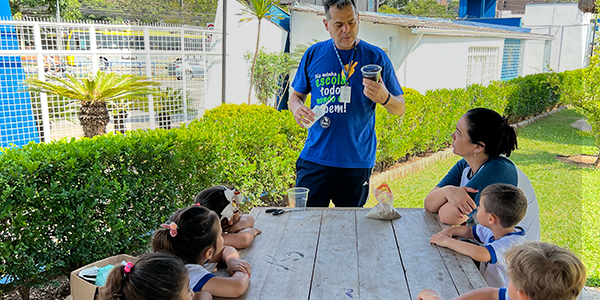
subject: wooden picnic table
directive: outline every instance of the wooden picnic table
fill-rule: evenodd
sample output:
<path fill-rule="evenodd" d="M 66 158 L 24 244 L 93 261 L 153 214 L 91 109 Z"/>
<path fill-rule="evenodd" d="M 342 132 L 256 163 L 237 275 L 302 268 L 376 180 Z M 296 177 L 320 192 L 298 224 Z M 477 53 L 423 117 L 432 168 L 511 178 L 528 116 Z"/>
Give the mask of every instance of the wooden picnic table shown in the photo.
<path fill-rule="evenodd" d="M 251 213 L 256 219 L 255 227 L 262 230 L 249 248 L 240 251 L 240 257 L 252 265 L 252 274 L 248 290 L 240 299 L 284 299 L 288 300 L 301 299 L 417 299 L 417 295 L 423 288 L 434 288 L 446 300 L 487 285 L 471 259 L 448 249 L 429 244 L 430 237 L 442 229 L 437 216 L 422 209 L 397 208 L 402 217 L 393 221 L 365 218 L 370 208 L 309 208 L 305 211 L 290 211 L 277 216 L 265 212 L 265 208 L 254 208 Z"/>

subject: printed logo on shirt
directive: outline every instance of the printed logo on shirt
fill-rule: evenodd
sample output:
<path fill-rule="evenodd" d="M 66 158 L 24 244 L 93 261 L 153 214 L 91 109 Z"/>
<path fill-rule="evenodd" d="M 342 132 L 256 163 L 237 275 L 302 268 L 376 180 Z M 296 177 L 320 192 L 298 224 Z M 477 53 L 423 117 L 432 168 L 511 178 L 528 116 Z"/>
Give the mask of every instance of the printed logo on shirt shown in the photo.
<path fill-rule="evenodd" d="M 325 129 L 331 126 L 331 121 L 329 117 L 325 116 L 320 119 L 320 123 L 321 127 Z"/>
<path fill-rule="evenodd" d="M 346 113 L 346 105 L 340 102 L 341 86 L 345 85 L 347 81 L 345 74 L 341 69 L 340 72 L 328 72 L 315 75 L 315 82 L 318 90 L 312 93 L 314 94 L 319 94 L 319 97 L 315 97 L 316 105 L 320 105 L 328 102 L 325 113 Z M 357 62 L 352 61 L 351 63 L 344 66 L 345 69 L 348 73 L 348 79 L 355 73 L 355 67 L 357 66 Z"/>

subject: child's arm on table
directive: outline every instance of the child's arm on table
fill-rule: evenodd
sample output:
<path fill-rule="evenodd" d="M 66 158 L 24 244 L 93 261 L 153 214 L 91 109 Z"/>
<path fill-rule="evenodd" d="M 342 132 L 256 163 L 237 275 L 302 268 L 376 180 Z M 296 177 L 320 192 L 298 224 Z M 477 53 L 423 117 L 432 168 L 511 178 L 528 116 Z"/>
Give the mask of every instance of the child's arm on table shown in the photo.
<path fill-rule="evenodd" d="M 249 247 L 253 241 L 254 237 L 262 232 L 262 231 L 256 228 L 247 228 L 235 233 L 230 233 L 223 235 L 224 241 L 224 245 L 233 247 L 237 249 L 243 249 Z"/>
<path fill-rule="evenodd" d="M 227 271 L 231 274 L 233 274 L 238 271 L 242 272 L 246 274 L 250 277 L 251 275 L 251 267 L 249 263 L 239 258 L 239 254 L 235 248 L 228 246 L 224 246 L 222 253 L 222 260 L 226 263 L 227 267 Z"/>
<path fill-rule="evenodd" d="M 472 231 L 472 227 L 464 226 L 458 226 L 454 227 L 451 227 L 443 229 L 440 233 L 449 237 L 458 237 L 466 239 L 474 239 L 473 233 Z"/>
<path fill-rule="evenodd" d="M 487 248 L 461 241 L 452 238 L 448 235 L 452 233 L 452 236 L 459 236 L 458 234 L 454 235 L 454 231 L 457 231 L 461 234 L 464 234 L 465 238 L 473 238 L 472 232 L 470 227 L 465 227 L 469 229 L 469 233 L 467 234 L 465 229 L 460 227 L 455 227 L 451 228 L 447 228 L 435 235 L 430 239 L 430 243 L 440 246 L 449 248 L 455 251 L 468 256 L 475 260 L 482 262 L 486 262 L 491 260 L 491 256 Z M 453 228 L 457 228 L 456 230 Z M 449 230 L 445 232 L 445 230 Z"/>
<path fill-rule="evenodd" d="M 236 271 L 231 277 L 213 277 L 207 281 L 205 285 L 202 288 L 201 292 L 207 292 L 214 296 L 220 297 L 233 298 L 237 298 L 244 294 L 248 287 L 249 283 L 249 279 L 248 275 L 240 271 Z"/>
<path fill-rule="evenodd" d="M 239 297 L 245 293 L 249 284 L 249 278 L 251 274 L 251 268 L 249 263 L 240 259 L 237 250 L 229 246 L 224 246 L 222 250 L 216 256 L 219 260 L 217 261 L 224 261 L 227 265 L 227 271 L 233 276 L 229 277 L 214 277 L 208 280 L 208 281 L 201 290 L 208 292 L 214 296 L 220 297 L 235 298 Z"/>
<path fill-rule="evenodd" d="M 499 300 L 499 288 L 494 288 L 488 287 L 486 288 L 478 289 L 459 296 L 452 300 Z M 431 289 L 421 290 L 417 297 L 417 300 L 443 300 L 438 293 Z"/>
<path fill-rule="evenodd" d="M 239 220 L 235 221 L 232 225 L 226 228 L 223 230 L 229 233 L 235 233 L 247 228 L 251 228 L 253 227 L 255 222 L 254 218 L 251 215 L 245 214 L 241 215 L 240 214 Z M 234 217 L 235 218 L 235 214 Z"/>
<path fill-rule="evenodd" d="M 213 299 L 212 295 L 208 292 L 204 291 L 200 291 L 195 293 L 194 294 L 193 300 L 211 300 Z"/>

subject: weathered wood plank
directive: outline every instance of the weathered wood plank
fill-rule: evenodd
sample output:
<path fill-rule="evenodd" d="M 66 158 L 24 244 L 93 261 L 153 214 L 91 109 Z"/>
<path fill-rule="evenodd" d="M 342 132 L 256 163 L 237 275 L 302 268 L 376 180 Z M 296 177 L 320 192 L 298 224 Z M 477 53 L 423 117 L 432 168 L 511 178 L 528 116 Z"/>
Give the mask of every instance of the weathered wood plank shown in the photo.
<path fill-rule="evenodd" d="M 318 300 L 327 299 L 359 299 L 358 290 L 357 245 L 355 211 L 350 210 L 340 211 L 333 211 L 325 210 L 323 214 L 320 237 L 318 242 L 316 259 L 310 296 L 310 299 Z"/>
<path fill-rule="evenodd" d="M 356 211 L 358 250 L 359 294 L 361 299 L 410 299 L 409 295 L 407 283 L 395 238 L 393 229 L 389 220 L 380 220 L 365 218 L 369 210 Z"/>
<path fill-rule="evenodd" d="M 463 255 L 449 249 L 444 248 L 441 252 L 443 256 L 444 255 L 451 252 L 454 256 L 455 260 L 458 262 L 458 266 L 455 266 L 452 261 L 448 267 L 451 271 L 458 271 L 463 272 L 467 278 L 469 282 L 471 290 L 483 288 L 488 286 L 483 277 L 481 276 L 480 272 L 470 257 Z M 425 212 L 425 213 L 430 215 L 429 217 L 434 219 L 434 221 L 440 226 L 440 230 L 451 227 L 453 226 L 442 223 L 439 219 L 438 215 L 433 213 Z M 470 290 L 464 290 L 462 285 L 457 285 L 458 290 L 460 294 L 464 294 Z"/>
<path fill-rule="evenodd" d="M 476 283 L 478 278 L 484 284 L 486 284 L 476 267 L 471 258 L 447 248 L 442 247 L 438 247 L 438 250 L 443 260 L 445 265 L 452 277 L 455 286 L 459 294 L 463 294 L 475 289 L 472 280 Z M 425 211 L 424 216 L 430 229 L 433 231 L 438 232 L 442 230 L 437 218 L 434 214 Z"/>
<path fill-rule="evenodd" d="M 402 218 L 397 219 L 392 222 L 394 229 L 403 264 L 406 271 L 406 277 L 408 282 L 411 299 L 416 300 L 419 292 L 423 289 L 430 288 L 434 289 L 445 299 L 451 299 L 457 296 L 458 294 L 451 277 L 436 246 L 430 245 L 429 240 L 437 231 L 431 230 L 428 225 L 422 210 L 400 210 Z"/>
<path fill-rule="evenodd" d="M 261 229 L 263 233 L 256 236 L 251 246 L 240 251 L 240 258 L 245 260 L 250 263 L 252 270 L 249 287 L 246 293 L 238 299 L 260 299 L 260 294 L 266 281 L 266 279 L 273 266 L 268 255 L 275 253 L 280 244 L 282 237 L 286 231 L 286 225 L 291 213 L 287 213 L 277 216 L 264 213 L 264 208 L 258 209 L 255 227 Z"/>
<path fill-rule="evenodd" d="M 285 234 L 282 238 L 279 247 L 275 253 L 264 254 L 272 265 L 259 299 L 271 300 L 288 299 L 300 299 L 305 300 L 309 298 L 312 276 L 318 239 L 323 211 L 313 210 L 302 212 L 293 212 L 288 220 Z M 305 217 L 301 219 L 295 219 L 294 216 L 302 213 Z"/>

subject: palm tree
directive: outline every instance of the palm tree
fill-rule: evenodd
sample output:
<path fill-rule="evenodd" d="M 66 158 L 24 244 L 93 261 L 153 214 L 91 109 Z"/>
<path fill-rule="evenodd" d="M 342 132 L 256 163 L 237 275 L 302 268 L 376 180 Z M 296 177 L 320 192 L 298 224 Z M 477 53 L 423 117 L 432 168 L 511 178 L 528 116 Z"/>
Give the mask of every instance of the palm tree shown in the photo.
<path fill-rule="evenodd" d="M 70 75 L 64 75 L 68 78 L 62 78 L 52 77 L 59 83 L 52 83 L 35 79 L 29 79 L 24 82 L 29 86 L 28 91 L 35 92 L 43 92 L 52 95 L 58 95 L 67 98 L 79 101 L 81 105 L 78 117 L 80 121 L 85 137 L 92 137 L 98 135 L 106 134 L 106 126 L 110 120 L 107 103 L 118 104 L 126 100 L 134 98 L 145 98 L 146 95 L 158 93 L 151 87 L 161 85 L 157 82 L 151 81 L 146 76 L 126 75 L 120 75 L 98 71 L 94 79 L 78 79 Z"/>
<path fill-rule="evenodd" d="M 256 47 L 253 60 L 251 71 L 250 86 L 248 96 L 248 104 L 250 104 L 252 87 L 253 83 L 256 64 L 259 47 L 260 31 L 262 18 L 278 19 L 282 18 L 269 12 L 280 1 L 276 0 L 248 0 L 248 2 L 244 1 L 241 1 L 245 7 L 242 11 L 242 15 L 248 16 L 240 20 L 240 22 L 246 22 L 254 19 L 258 19 L 258 26 Z"/>

